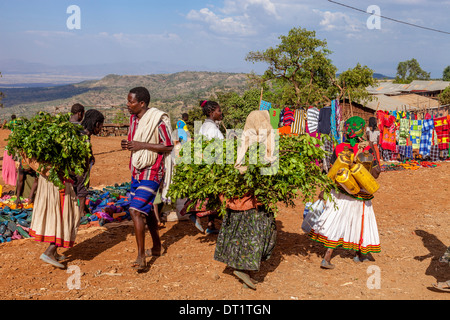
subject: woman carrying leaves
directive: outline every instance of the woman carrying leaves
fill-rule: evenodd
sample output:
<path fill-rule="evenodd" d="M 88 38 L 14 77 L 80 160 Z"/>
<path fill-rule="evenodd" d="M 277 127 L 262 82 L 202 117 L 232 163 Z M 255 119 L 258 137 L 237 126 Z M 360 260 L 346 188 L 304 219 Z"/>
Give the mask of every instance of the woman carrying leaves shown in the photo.
<path fill-rule="evenodd" d="M 216 139 L 223 140 L 224 137 L 216 122 L 222 120 L 223 116 L 220 105 L 217 102 L 205 100 L 200 102 L 200 105 L 207 118 L 201 127 L 199 133 L 208 140 Z M 194 209 L 188 212 L 190 214 L 189 218 L 200 232 L 210 234 L 216 234 L 218 231 L 214 224 L 215 217 L 217 216 L 217 212 L 210 210 L 206 210 L 207 202 L 204 202 L 202 206 L 201 203 L 197 203 Z M 200 217 L 204 216 L 208 216 L 208 225 L 206 231 L 202 228 Z M 185 211 L 191 202 L 188 200 L 184 207 Z"/>
<path fill-rule="evenodd" d="M 66 178 L 61 179 L 65 187 L 60 188 L 49 180 L 44 174 L 40 174 L 30 229 L 30 235 L 34 237 L 36 241 L 50 243 L 45 251 L 40 257 L 41 260 L 58 268 L 66 268 L 60 261 L 66 258 L 58 254 L 56 250 L 60 247 L 68 248 L 73 247 L 77 233 L 82 213 L 78 205 L 77 196 L 74 189 L 74 181 Z M 89 110 L 86 114 L 83 123 L 88 138 L 93 134 L 99 134 L 103 126 L 104 117 L 98 110 Z M 66 156 L 70 158 L 74 158 L 74 152 L 80 152 L 74 148 L 72 152 L 66 150 Z M 74 128 L 74 132 L 79 135 L 80 133 L 77 128 Z M 73 128 L 66 128 L 65 132 Z M 62 172 L 57 175 L 62 176 Z M 70 125 L 75 127 L 74 123 Z M 90 148 L 90 142 L 87 147 Z"/>
<path fill-rule="evenodd" d="M 330 269 L 336 267 L 330 262 L 333 251 L 341 245 L 343 248 L 356 251 L 355 262 L 361 262 L 367 260 L 367 254 L 380 252 L 380 244 L 378 230 L 375 216 L 371 200 L 374 196 L 366 193 L 362 190 L 358 193 L 353 195 L 345 191 L 341 186 L 337 184 L 339 192 L 331 191 L 331 200 L 326 203 L 322 214 L 312 228 L 309 234 L 312 240 L 322 243 L 327 249 L 324 258 L 321 263 L 321 268 Z M 381 171 L 376 157 L 372 148 L 361 142 L 361 138 L 364 134 L 365 122 L 361 117 L 353 117 L 345 122 L 344 127 L 346 141 L 336 146 L 330 162 L 334 163 L 341 152 L 346 148 L 354 154 L 356 159 L 357 154 L 362 151 L 368 151 L 372 154 L 373 158 L 371 173 L 374 178 L 378 178 Z M 323 193 L 318 197 L 323 199 Z"/>
<path fill-rule="evenodd" d="M 230 203 L 223 218 L 223 222 L 218 237 L 214 257 L 215 260 L 221 262 L 234 269 L 233 274 L 245 283 L 247 287 L 252 289 L 256 289 L 256 281 L 250 277 L 249 271 L 259 271 L 261 262 L 269 259 L 275 247 L 277 235 L 274 213 L 267 207 L 258 202 L 257 197 L 252 197 L 253 191 L 247 200 L 246 196 L 236 200 L 243 203 L 234 206 Z M 258 133 L 259 137 L 266 135 L 264 141 L 269 141 L 273 131 L 270 122 L 269 114 L 267 110 L 262 111 L 254 111 L 249 114 L 241 138 L 241 143 L 244 147 L 242 153 L 246 152 L 252 146 L 246 143 L 249 132 Z M 243 175 L 252 169 L 241 166 L 238 174 Z M 241 164 L 238 150 L 238 156 L 235 164 Z M 266 143 L 266 147 L 270 144 Z"/>

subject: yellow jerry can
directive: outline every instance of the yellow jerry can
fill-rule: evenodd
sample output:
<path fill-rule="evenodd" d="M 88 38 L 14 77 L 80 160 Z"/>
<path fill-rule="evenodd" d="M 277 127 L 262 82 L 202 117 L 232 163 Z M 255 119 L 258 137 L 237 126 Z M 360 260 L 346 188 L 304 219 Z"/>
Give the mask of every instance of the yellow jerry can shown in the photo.
<path fill-rule="evenodd" d="M 352 166 L 350 170 L 352 175 L 358 183 L 366 192 L 370 194 L 374 194 L 379 188 L 380 187 L 377 181 L 365 167 L 365 166 L 360 163 L 358 163 L 353 166 Z"/>
<path fill-rule="evenodd" d="M 336 182 L 340 185 L 350 194 L 356 194 L 360 192 L 360 187 L 348 168 L 340 168 L 336 175 Z"/>

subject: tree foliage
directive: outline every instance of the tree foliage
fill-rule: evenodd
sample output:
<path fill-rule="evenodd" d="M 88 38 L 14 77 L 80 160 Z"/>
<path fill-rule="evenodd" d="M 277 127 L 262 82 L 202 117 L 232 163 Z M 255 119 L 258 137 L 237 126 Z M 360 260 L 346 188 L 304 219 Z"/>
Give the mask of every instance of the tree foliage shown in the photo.
<path fill-rule="evenodd" d="M 450 81 L 450 65 L 446 67 L 443 72 L 443 81 Z"/>
<path fill-rule="evenodd" d="M 441 105 L 450 105 L 450 87 L 449 85 L 439 96 L 439 101 Z"/>
<path fill-rule="evenodd" d="M 354 68 L 342 72 L 334 83 L 339 90 L 338 93 L 338 99 L 347 98 L 352 101 L 354 101 L 362 104 L 365 102 L 373 100 L 373 98 L 369 93 L 366 88 L 370 86 L 374 86 L 377 82 L 377 80 L 373 78 L 373 70 L 366 66 L 362 66 L 359 62 Z"/>
<path fill-rule="evenodd" d="M 331 79 L 335 77 L 337 69 L 328 57 L 332 53 L 327 47 L 327 41 L 315 38 L 315 31 L 311 31 L 301 28 L 294 28 L 289 31 L 288 36 L 281 35 L 279 38 L 281 43 L 274 48 L 272 46 L 264 51 L 249 52 L 246 58 L 247 61 L 267 63 L 269 66 L 262 77 L 263 80 L 277 80 L 273 83 L 281 90 L 283 99 L 280 103 L 301 106 L 329 100 L 331 83 Z"/>
<path fill-rule="evenodd" d="M 398 63 L 396 77 L 393 83 L 403 83 L 407 84 L 412 82 L 414 80 L 430 80 L 430 73 L 423 70 L 420 66 L 418 61 L 414 57 L 413 59 L 401 62 Z"/>

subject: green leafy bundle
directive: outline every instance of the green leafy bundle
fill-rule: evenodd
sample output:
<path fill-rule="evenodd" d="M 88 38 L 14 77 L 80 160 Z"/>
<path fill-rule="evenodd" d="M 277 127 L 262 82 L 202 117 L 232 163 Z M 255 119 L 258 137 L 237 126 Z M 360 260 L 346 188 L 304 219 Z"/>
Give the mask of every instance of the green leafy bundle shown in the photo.
<path fill-rule="evenodd" d="M 226 202 L 219 199 L 220 193 L 227 199 L 240 198 L 247 194 L 252 194 L 269 210 L 277 214 L 279 202 L 294 207 L 294 200 L 302 194 L 304 202 L 309 202 L 313 200 L 319 190 L 323 190 L 325 198 L 329 198 L 330 191 L 335 188 L 334 184 L 320 168 L 316 163 L 316 159 L 323 159 L 326 152 L 315 145 L 322 145 L 323 141 L 307 135 L 296 136 L 292 135 L 280 136 L 278 142 L 279 148 L 275 155 L 279 158 L 278 165 L 265 163 L 259 155 L 265 153 L 265 146 L 255 143 L 247 151 L 244 165 L 248 168 L 242 175 L 234 166 L 240 141 L 213 140 L 206 141 L 197 135 L 193 141 L 185 143 L 176 162 L 175 173 L 168 194 L 172 199 L 188 198 L 192 200 L 191 208 L 197 200 L 202 202 L 208 199 L 207 209 L 220 210 L 221 215 L 226 212 Z M 261 169 L 269 170 L 270 174 L 262 174 Z"/>
<path fill-rule="evenodd" d="M 79 135 L 83 128 L 82 126 L 73 124 L 69 120 L 70 114 L 59 114 L 54 116 L 48 113 L 41 112 L 31 119 L 22 118 L 16 119 L 15 123 L 11 123 L 7 125 L 12 132 L 6 140 L 8 143 L 6 149 L 9 155 L 19 157 L 23 154 L 30 159 L 34 159 L 40 163 L 39 170 L 45 167 L 50 167 L 48 179 L 56 186 L 60 188 L 64 188 L 63 180 L 70 179 L 70 174 L 83 175 L 87 164 L 87 159 L 91 158 L 91 150 L 87 135 Z"/>

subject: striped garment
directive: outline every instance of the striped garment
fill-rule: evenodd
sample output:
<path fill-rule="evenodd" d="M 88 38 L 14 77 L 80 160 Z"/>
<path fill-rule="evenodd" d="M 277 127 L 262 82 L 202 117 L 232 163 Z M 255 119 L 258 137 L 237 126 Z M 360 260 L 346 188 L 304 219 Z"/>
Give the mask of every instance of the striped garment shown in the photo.
<path fill-rule="evenodd" d="M 313 133 L 317 131 L 318 130 L 319 114 L 319 109 L 315 107 L 310 107 L 307 111 L 307 118 L 308 126 L 310 133 Z"/>
<path fill-rule="evenodd" d="M 305 132 L 305 122 L 306 118 L 305 111 L 301 109 L 296 109 L 294 115 L 294 122 L 292 125 L 292 133 L 297 134 L 304 134 Z"/>
<path fill-rule="evenodd" d="M 132 179 L 130 194 L 130 209 L 135 210 L 144 214 L 147 215 L 152 211 L 154 201 L 159 188 L 160 184 L 154 181 L 145 180 L 139 181 L 133 178 Z"/>
<path fill-rule="evenodd" d="M 434 125 L 434 121 L 431 119 L 427 119 L 422 121 L 422 131 L 420 143 L 419 153 L 424 156 L 426 156 L 430 155 L 431 148 L 432 142 Z"/>
<path fill-rule="evenodd" d="M 284 109 L 282 121 L 284 126 L 291 126 L 292 124 L 295 120 L 294 115 L 294 111 L 292 110 L 288 107 L 287 107 Z"/>
<path fill-rule="evenodd" d="M 149 180 L 157 182 L 159 184 L 164 176 L 165 169 L 164 166 L 164 155 L 159 153 L 154 164 L 150 167 L 146 167 L 140 170 L 136 168 L 132 165 L 132 160 L 130 156 L 129 167 L 133 178 L 139 181 L 144 180 Z M 164 122 L 161 120 L 158 126 L 159 142 L 165 146 L 173 146 L 171 135 L 168 133 L 167 128 Z M 133 114 L 130 119 L 130 125 L 128 135 L 128 141 L 133 141 L 135 134 L 139 124 L 139 118 Z"/>

